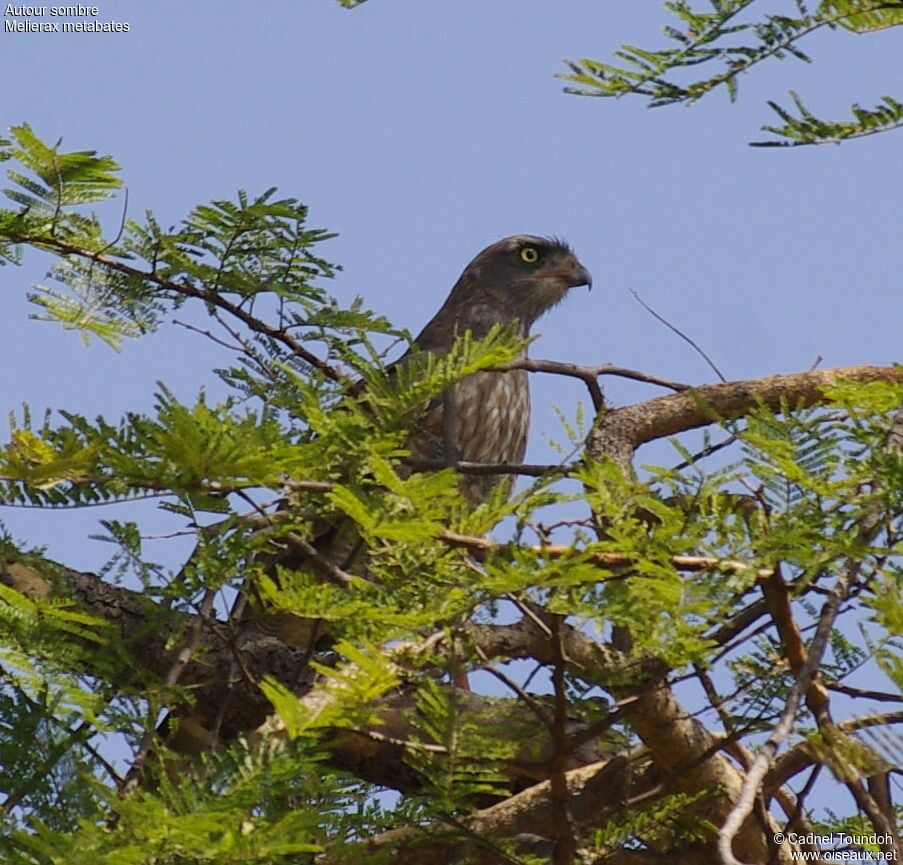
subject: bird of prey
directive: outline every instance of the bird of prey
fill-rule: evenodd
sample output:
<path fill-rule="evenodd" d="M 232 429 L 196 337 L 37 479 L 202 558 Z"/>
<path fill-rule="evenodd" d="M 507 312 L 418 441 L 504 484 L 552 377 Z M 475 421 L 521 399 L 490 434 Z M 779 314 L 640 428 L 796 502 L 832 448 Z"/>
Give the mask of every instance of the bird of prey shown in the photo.
<path fill-rule="evenodd" d="M 498 241 L 480 252 L 466 267 L 439 310 L 419 334 L 411 348 L 396 364 L 424 352 L 439 356 L 449 353 L 457 338 L 469 332 L 478 339 L 486 336 L 494 325 L 504 326 L 526 337 L 535 321 L 576 286 L 592 286 L 591 276 L 564 240 L 517 234 Z M 495 464 L 523 462 L 531 413 L 527 371 L 516 369 L 501 371 L 479 371 L 455 383 L 442 395 L 433 401 L 408 435 L 407 446 L 414 461 L 452 465 L 458 461 Z M 311 567 L 327 576 L 331 566 L 360 575 L 366 568 L 365 546 L 353 520 L 338 518 L 323 520 L 316 524 L 305 553 L 295 548 L 274 557 L 272 563 L 289 569 Z M 277 613 L 264 616 L 283 641 L 296 645 L 312 645 L 323 637 L 322 624 L 288 613 Z M 460 488 L 473 507 L 485 501 L 491 489 L 498 484 L 511 485 L 511 475 L 461 475 Z"/>
<path fill-rule="evenodd" d="M 416 338 L 411 352 L 448 353 L 457 337 L 468 331 L 475 337 L 483 338 L 495 324 L 513 329 L 526 338 L 537 318 L 560 301 L 573 286 L 592 286 L 591 276 L 564 241 L 531 235 L 516 235 L 499 240 L 479 253 L 466 267 L 441 308 Z M 479 371 L 457 383 L 430 406 L 424 418 L 412 431 L 407 444 L 414 460 L 445 462 L 521 463 L 525 454 L 530 417 L 529 379 L 525 369 L 500 372 Z M 499 476 L 469 476 L 462 478 L 462 490 L 474 506 L 484 500 L 491 488 L 502 480 Z"/>

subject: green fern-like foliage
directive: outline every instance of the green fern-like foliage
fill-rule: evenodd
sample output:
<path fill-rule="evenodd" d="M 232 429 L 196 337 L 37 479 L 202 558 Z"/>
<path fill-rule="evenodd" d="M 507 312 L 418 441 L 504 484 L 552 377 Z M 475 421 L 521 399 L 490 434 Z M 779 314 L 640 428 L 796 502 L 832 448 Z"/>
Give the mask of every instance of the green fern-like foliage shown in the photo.
<path fill-rule="evenodd" d="M 675 104 L 691 104 L 714 90 L 724 88 L 732 102 L 737 98 L 742 74 L 765 62 L 790 58 L 812 62 L 800 43 L 817 31 L 841 27 L 858 34 L 868 34 L 903 24 L 903 4 L 898 0 L 838 0 L 834 2 L 809 3 L 799 0 L 778 4 L 786 8 L 778 11 L 758 0 L 710 0 L 705 10 L 687 0 L 677 0 L 663 5 L 677 21 L 662 28 L 672 45 L 656 50 L 624 45 L 614 52 L 617 62 L 604 62 L 587 58 L 567 64 L 570 71 L 559 76 L 568 82 L 566 92 L 581 95 L 616 97 L 632 94 L 647 98 L 651 107 Z M 783 126 L 764 126 L 780 140 L 754 143 L 758 146 L 792 146 L 837 142 L 899 128 L 903 123 L 903 110 L 898 100 L 885 95 L 878 106 L 869 110 L 854 103 L 851 121 L 839 122 L 821 120 L 806 108 L 796 93 L 790 93 L 800 116 L 795 116 L 775 102 L 768 103 L 784 122 Z M 710 70 L 708 77 L 697 77 L 700 69 Z"/>

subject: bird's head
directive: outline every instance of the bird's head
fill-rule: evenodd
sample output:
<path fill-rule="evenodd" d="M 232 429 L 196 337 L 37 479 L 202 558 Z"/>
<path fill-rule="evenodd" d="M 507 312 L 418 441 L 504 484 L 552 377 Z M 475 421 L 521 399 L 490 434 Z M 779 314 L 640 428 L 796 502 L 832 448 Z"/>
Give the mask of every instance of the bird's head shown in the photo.
<path fill-rule="evenodd" d="M 591 287 L 592 277 L 563 240 L 530 235 L 515 235 L 496 242 L 479 253 L 466 268 L 453 289 L 448 302 L 473 309 L 482 308 L 496 324 L 518 321 L 525 334 L 537 318 L 560 301 L 571 288 L 584 285 Z"/>

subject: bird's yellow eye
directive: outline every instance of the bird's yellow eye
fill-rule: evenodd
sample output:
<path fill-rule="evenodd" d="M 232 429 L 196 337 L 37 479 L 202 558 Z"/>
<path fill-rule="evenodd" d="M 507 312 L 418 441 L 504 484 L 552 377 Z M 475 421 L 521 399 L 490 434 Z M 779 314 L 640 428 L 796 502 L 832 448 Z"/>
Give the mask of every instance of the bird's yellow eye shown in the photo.
<path fill-rule="evenodd" d="M 535 247 L 527 246 L 521 249 L 519 254 L 522 261 L 528 264 L 533 264 L 537 263 L 540 257 L 539 251 Z"/>

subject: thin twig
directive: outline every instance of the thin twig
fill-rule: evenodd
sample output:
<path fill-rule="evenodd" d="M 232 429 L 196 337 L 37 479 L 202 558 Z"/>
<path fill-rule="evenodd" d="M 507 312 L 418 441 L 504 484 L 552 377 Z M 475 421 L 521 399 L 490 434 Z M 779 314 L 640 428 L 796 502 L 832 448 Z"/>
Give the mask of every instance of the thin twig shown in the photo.
<path fill-rule="evenodd" d="M 654 317 L 696 350 L 716 374 L 722 382 L 728 381 L 717 366 L 702 348 L 692 339 L 658 313 L 641 298 L 637 291 L 633 289 L 629 289 L 636 301 Z"/>
<path fill-rule="evenodd" d="M 576 378 L 584 382 L 593 394 L 593 387 L 598 388 L 597 379 L 602 376 L 620 377 L 654 385 L 678 392 L 688 390 L 692 386 L 641 371 L 614 365 L 609 363 L 591 366 L 586 366 L 573 363 L 541 359 L 521 358 L 498 368 L 502 370 L 522 369 L 530 372 L 545 373 Z M 597 409 L 602 407 L 602 397 L 601 390 L 596 390 L 596 396 L 592 399 Z"/>
<path fill-rule="evenodd" d="M 708 445 L 689 457 L 688 459 L 677 464 L 671 468 L 671 471 L 682 471 L 692 466 L 700 460 L 708 457 L 734 444 L 738 439 L 737 435 L 731 435 L 720 442 Z"/>
<path fill-rule="evenodd" d="M 797 675 L 778 723 L 757 755 L 753 764 L 744 779 L 739 797 L 718 833 L 718 851 L 723 865 L 743 865 L 733 854 L 732 841 L 752 809 L 761 784 L 770 767 L 779 746 L 792 730 L 802 698 L 807 691 L 825 652 L 835 619 L 856 572 L 856 564 L 851 562 L 841 571 L 830 596 L 822 608 L 815 636 L 810 644 L 807 659 Z"/>
<path fill-rule="evenodd" d="M 475 646 L 475 652 L 483 663 L 482 668 L 497 679 L 523 701 L 544 725 L 549 726 L 553 723 L 552 717 L 541 704 L 536 701 L 534 697 L 521 687 L 516 681 L 492 664 L 481 647 Z"/>
<path fill-rule="evenodd" d="M 575 822 L 570 807 L 566 768 L 571 751 L 567 733 L 567 721 L 568 703 L 565 674 L 567 663 L 561 631 L 561 617 L 556 615 L 551 618 L 552 635 L 551 640 L 553 663 L 551 674 L 554 698 L 553 718 L 549 728 L 553 751 L 549 764 L 550 799 L 556 815 L 557 837 L 552 859 L 552 865 L 574 865 L 578 854 Z"/>
<path fill-rule="evenodd" d="M 348 384 L 347 376 L 305 348 L 301 342 L 282 329 L 267 324 L 236 304 L 209 289 L 199 288 L 185 281 L 177 282 L 161 277 L 155 270 L 145 271 L 114 259 L 89 252 L 81 247 L 53 237 L 35 237 L 10 231 L 6 236 L 11 242 L 31 245 L 56 253 L 94 260 L 110 270 L 152 283 L 162 290 L 203 301 L 228 313 L 239 320 L 251 330 L 279 342 L 295 356 L 303 360 L 334 382 L 341 384 Z"/>
<path fill-rule="evenodd" d="M 733 732 L 735 728 L 733 719 L 725 707 L 727 701 L 720 696 L 706 668 L 697 662 L 693 664 L 694 671 L 711 705 L 717 713 L 721 721 L 725 733 L 729 734 Z"/>
<path fill-rule="evenodd" d="M 279 536 L 284 541 L 311 562 L 320 573 L 329 580 L 340 586 L 347 588 L 370 582 L 366 578 L 352 575 L 341 569 L 315 548 L 306 538 L 294 532 Z"/>
<path fill-rule="evenodd" d="M 17 788 L 9 792 L 1 807 L 6 815 L 19 806 L 37 784 L 50 773 L 57 764 L 74 745 L 85 745 L 87 739 L 94 734 L 94 727 L 89 721 L 83 720 L 65 738 L 52 744 L 47 755 L 38 765 L 27 780 Z"/>
<path fill-rule="evenodd" d="M 173 319 L 172 323 L 189 331 L 196 333 L 209 339 L 220 346 L 237 353 L 244 353 L 244 347 L 232 345 L 214 334 L 208 329 L 203 329 L 177 319 Z"/>
<path fill-rule="evenodd" d="M 567 476 L 572 470 L 572 466 L 557 464 L 488 463 L 463 461 L 449 463 L 443 460 L 423 460 L 411 458 L 405 458 L 400 461 L 417 472 L 435 471 L 447 468 L 451 468 L 462 474 L 481 476 L 504 475 L 512 474 L 533 477 L 543 477 L 555 475 Z"/>
<path fill-rule="evenodd" d="M 802 817 L 803 809 L 806 798 L 813 788 L 821 771 L 825 765 L 820 763 L 815 765 L 803 787 L 797 795 L 797 800 L 792 812 L 786 816 L 789 816 L 786 825 L 788 829 L 794 826 L 798 820 Z"/>
<path fill-rule="evenodd" d="M 550 637 L 552 636 L 552 631 L 546 623 L 533 609 L 531 604 L 519 598 L 512 593 L 508 592 L 506 596 L 513 604 L 543 632 Z"/>
<path fill-rule="evenodd" d="M 197 616 L 191 622 L 185 643 L 168 671 L 164 681 L 165 687 L 171 687 L 177 684 L 182 674 L 196 652 L 202 627 L 210 618 L 216 593 L 215 589 L 207 589 L 204 593 Z M 123 786 L 123 792 L 128 793 L 137 786 L 144 764 L 147 760 L 156 731 L 155 725 L 151 722 L 144 734 Z"/>
<path fill-rule="evenodd" d="M 859 688 L 841 683 L 828 681 L 825 685 L 827 689 L 859 699 L 865 699 L 883 702 L 888 702 L 903 703 L 903 696 L 880 691 Z"/>
<path fill-rule="evenodd" d="M 707 556 L 674 555 L 669 558 L 670 563 L 678 570 L 693 572 L 709 570 L 719 570 L 731 573 L 743 573 L 754 572 L 756 579 L 764 579 L 772 575 L 772 568 L 755 568 L 741 561 Z M 502 552 L 513 549 L 512 545 L 496 541 L 486 537 L 465 535 L 448 530 L 444 530 L 437 536 L 451 546 L 466 548 L 477 558 L 493 553 Z M 574 556 L 587 555 L 587 551 L 577 549 L 568 545 L 558 544 L 517 547 L 520 552 L 530 552 L 538 556 L 558 559 Z M 600 551 L 588 554 L 589 561 L 603 568 L 628 568 L 636 564 L 636 558 L 626 554 Z"/>

